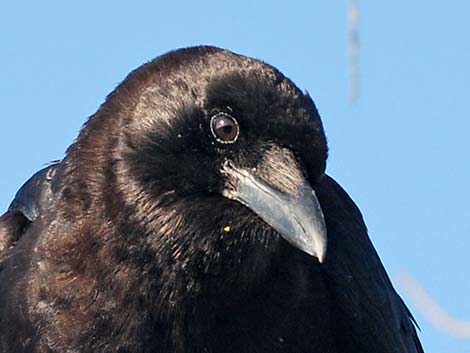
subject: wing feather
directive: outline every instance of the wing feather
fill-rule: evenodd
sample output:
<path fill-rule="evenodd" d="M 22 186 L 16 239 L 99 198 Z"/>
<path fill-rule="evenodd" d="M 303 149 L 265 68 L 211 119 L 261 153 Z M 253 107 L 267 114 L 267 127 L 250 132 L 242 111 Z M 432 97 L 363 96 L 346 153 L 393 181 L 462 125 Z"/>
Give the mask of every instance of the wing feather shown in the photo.
<path fill-rule="evenodd" d="M 53 198 L 52 183 L 55 174 L 60 163 L 54 163 L 34 174 L 18 191 L 7 212 L 0 217 L 0 263 L 2 263 L 8 254 L 14 247 L 16 243 L 25 233 L 30 226 L 51 203 Z"/>
<path fill-rule="evenodd" d="M 342 318 L 338 324 L 339 330 L 339 340 L 347 352 L 418 353 L 423 353 L 423 349 L 418 338 L 414 321 L 409 311 L 395 290 L 368 236 L 366 226 L 358 208 L 342 187 L 331 178 L 326 175 L 319 187 L 318 194 L 326 220 L 328 235 L 328 250 L 325 265 L 325 270 L 335 301 L 338 318 Z"/>

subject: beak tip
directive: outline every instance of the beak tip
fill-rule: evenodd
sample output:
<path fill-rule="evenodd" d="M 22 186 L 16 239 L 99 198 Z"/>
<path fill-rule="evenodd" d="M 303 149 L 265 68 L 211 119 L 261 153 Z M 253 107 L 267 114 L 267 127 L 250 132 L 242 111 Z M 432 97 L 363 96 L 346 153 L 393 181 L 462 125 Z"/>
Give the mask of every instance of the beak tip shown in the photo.
<path fill-rule="evenodd" d="M 306 251 L 308 254 L 316 258 L 320 264 L 323 264 L 325 260 L 326 256 L 326 247 L 321 248 L 323 249 L 317 249 L 310 251 Z"/>
<path fill-rule="evenodd" d="M 294 245 L 304 252 L 317 259 L 320 264 L 323 264 L 325 260 L 327 252 L 327 249 L 326 234 L 321 234 L 323 235 L 319 238 L 321 239 L 316 238 L 317 241 L 314 241 L 307 245 L 307 243 L 303 246 Z"/>
<path fill-rule="evenodd" d="M 320 252 L 319 253 L 318 259 L 320 263 L 324 263 L 326 256 L 327 252 L 327 248 L 326 243 L 325 243 L 322 248 Z M 325 238 L 326 240 L 326 237 Z"/>

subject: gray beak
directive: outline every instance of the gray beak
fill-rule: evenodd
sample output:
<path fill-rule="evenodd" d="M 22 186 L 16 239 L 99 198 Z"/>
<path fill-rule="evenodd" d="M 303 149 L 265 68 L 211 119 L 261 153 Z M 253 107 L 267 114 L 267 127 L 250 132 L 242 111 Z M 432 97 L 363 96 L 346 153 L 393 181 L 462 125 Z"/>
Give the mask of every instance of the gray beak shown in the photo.
<path fill-rule="evenodd" d="M 279 233 L 286 240 L 295 247 L 317 258 L 320 263 L 324 262 L 327 246 L 327 233 L 323 213 L 314 191 L 304 177 L 300 179 L 300 185 L 296 185 L 295 190 L 287 191 L 281 191 L 276 186 L 272 186 L 258 176 L 255 170 L 249 170 L 235 167 L 227 160 L 222 169 L 222 173 L 231 180 L 231 187 L 224 188 L 223 195 L 228 198 L 239 202 L 251 210 Z"/>

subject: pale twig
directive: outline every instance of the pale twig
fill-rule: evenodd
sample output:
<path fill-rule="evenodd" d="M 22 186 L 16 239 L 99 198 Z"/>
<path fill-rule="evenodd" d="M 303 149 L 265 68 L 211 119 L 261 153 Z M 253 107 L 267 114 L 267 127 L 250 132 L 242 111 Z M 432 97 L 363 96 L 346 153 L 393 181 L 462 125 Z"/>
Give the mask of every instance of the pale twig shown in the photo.
<path fill-rule="evenodd" d="M 407 274 L 402 274 L 397 277 L 398 284 L 403 290 L 405 294 L 411 301 L 423 314 L 431 323 L 441 330 L 452 336 L 464 339 L 470 339 L 470 322 L 456 319 L 451 316 L 435 302 L 431 296 L 426 292 L 414 278 Z"/>
<path fill-rule="evenodd" d="M 349 50 L 350 72 L 350 97 L 352 102 L 357 101 L 359 94 L 359 23 L 360 19 L 359 0 L 350 0 L 349 19 Z"/>

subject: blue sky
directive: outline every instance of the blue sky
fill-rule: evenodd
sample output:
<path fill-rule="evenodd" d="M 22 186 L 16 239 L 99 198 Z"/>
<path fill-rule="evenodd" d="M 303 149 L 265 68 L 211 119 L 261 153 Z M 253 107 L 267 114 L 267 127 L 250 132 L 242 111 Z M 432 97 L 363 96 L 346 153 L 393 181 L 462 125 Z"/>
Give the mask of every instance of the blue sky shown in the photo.
<path fill-rule="evenodd" d="M 49 161 L 61 158 L 81 126 L 129 71 L 158 55 L 175 48 L 200 44 L 212 44 L 265 60 L 280 69 L 313 97 L 322 116 L 330 147 L 328 172 L 344 186 L 363 211 L 373 242 L 393 279 L 405 271 L 416 278 L 440 305 L 457 318 L 470 320 L 469 281 L 470 256 L 469 188 L 470 172 L 469 156 L 470 48 L 468 14 L 470 7 L 469 1 L 431 2 L 427 1 L 361 2 L 360 55 L 360 99 L 355 105 L 349 101 L 348 32 L 348 1 L 298 1 L 284 2 L 240 0 L 236 2 L 202 1 L 185 3 L 148 1 L 108 1 L 94 2 L 87 0 L 79 3 L 9 1 L 0 5 L 0 123 L 0 152 L 1 172 L 0 209 L 4 210 L 21 184 L 35 171 Z M 427 353 L 453 353 L 470 351 L 470 341 L 454 339 L 438 330 L 410 303 L 411 308 L 422 328 L 421 337 Z"/>

